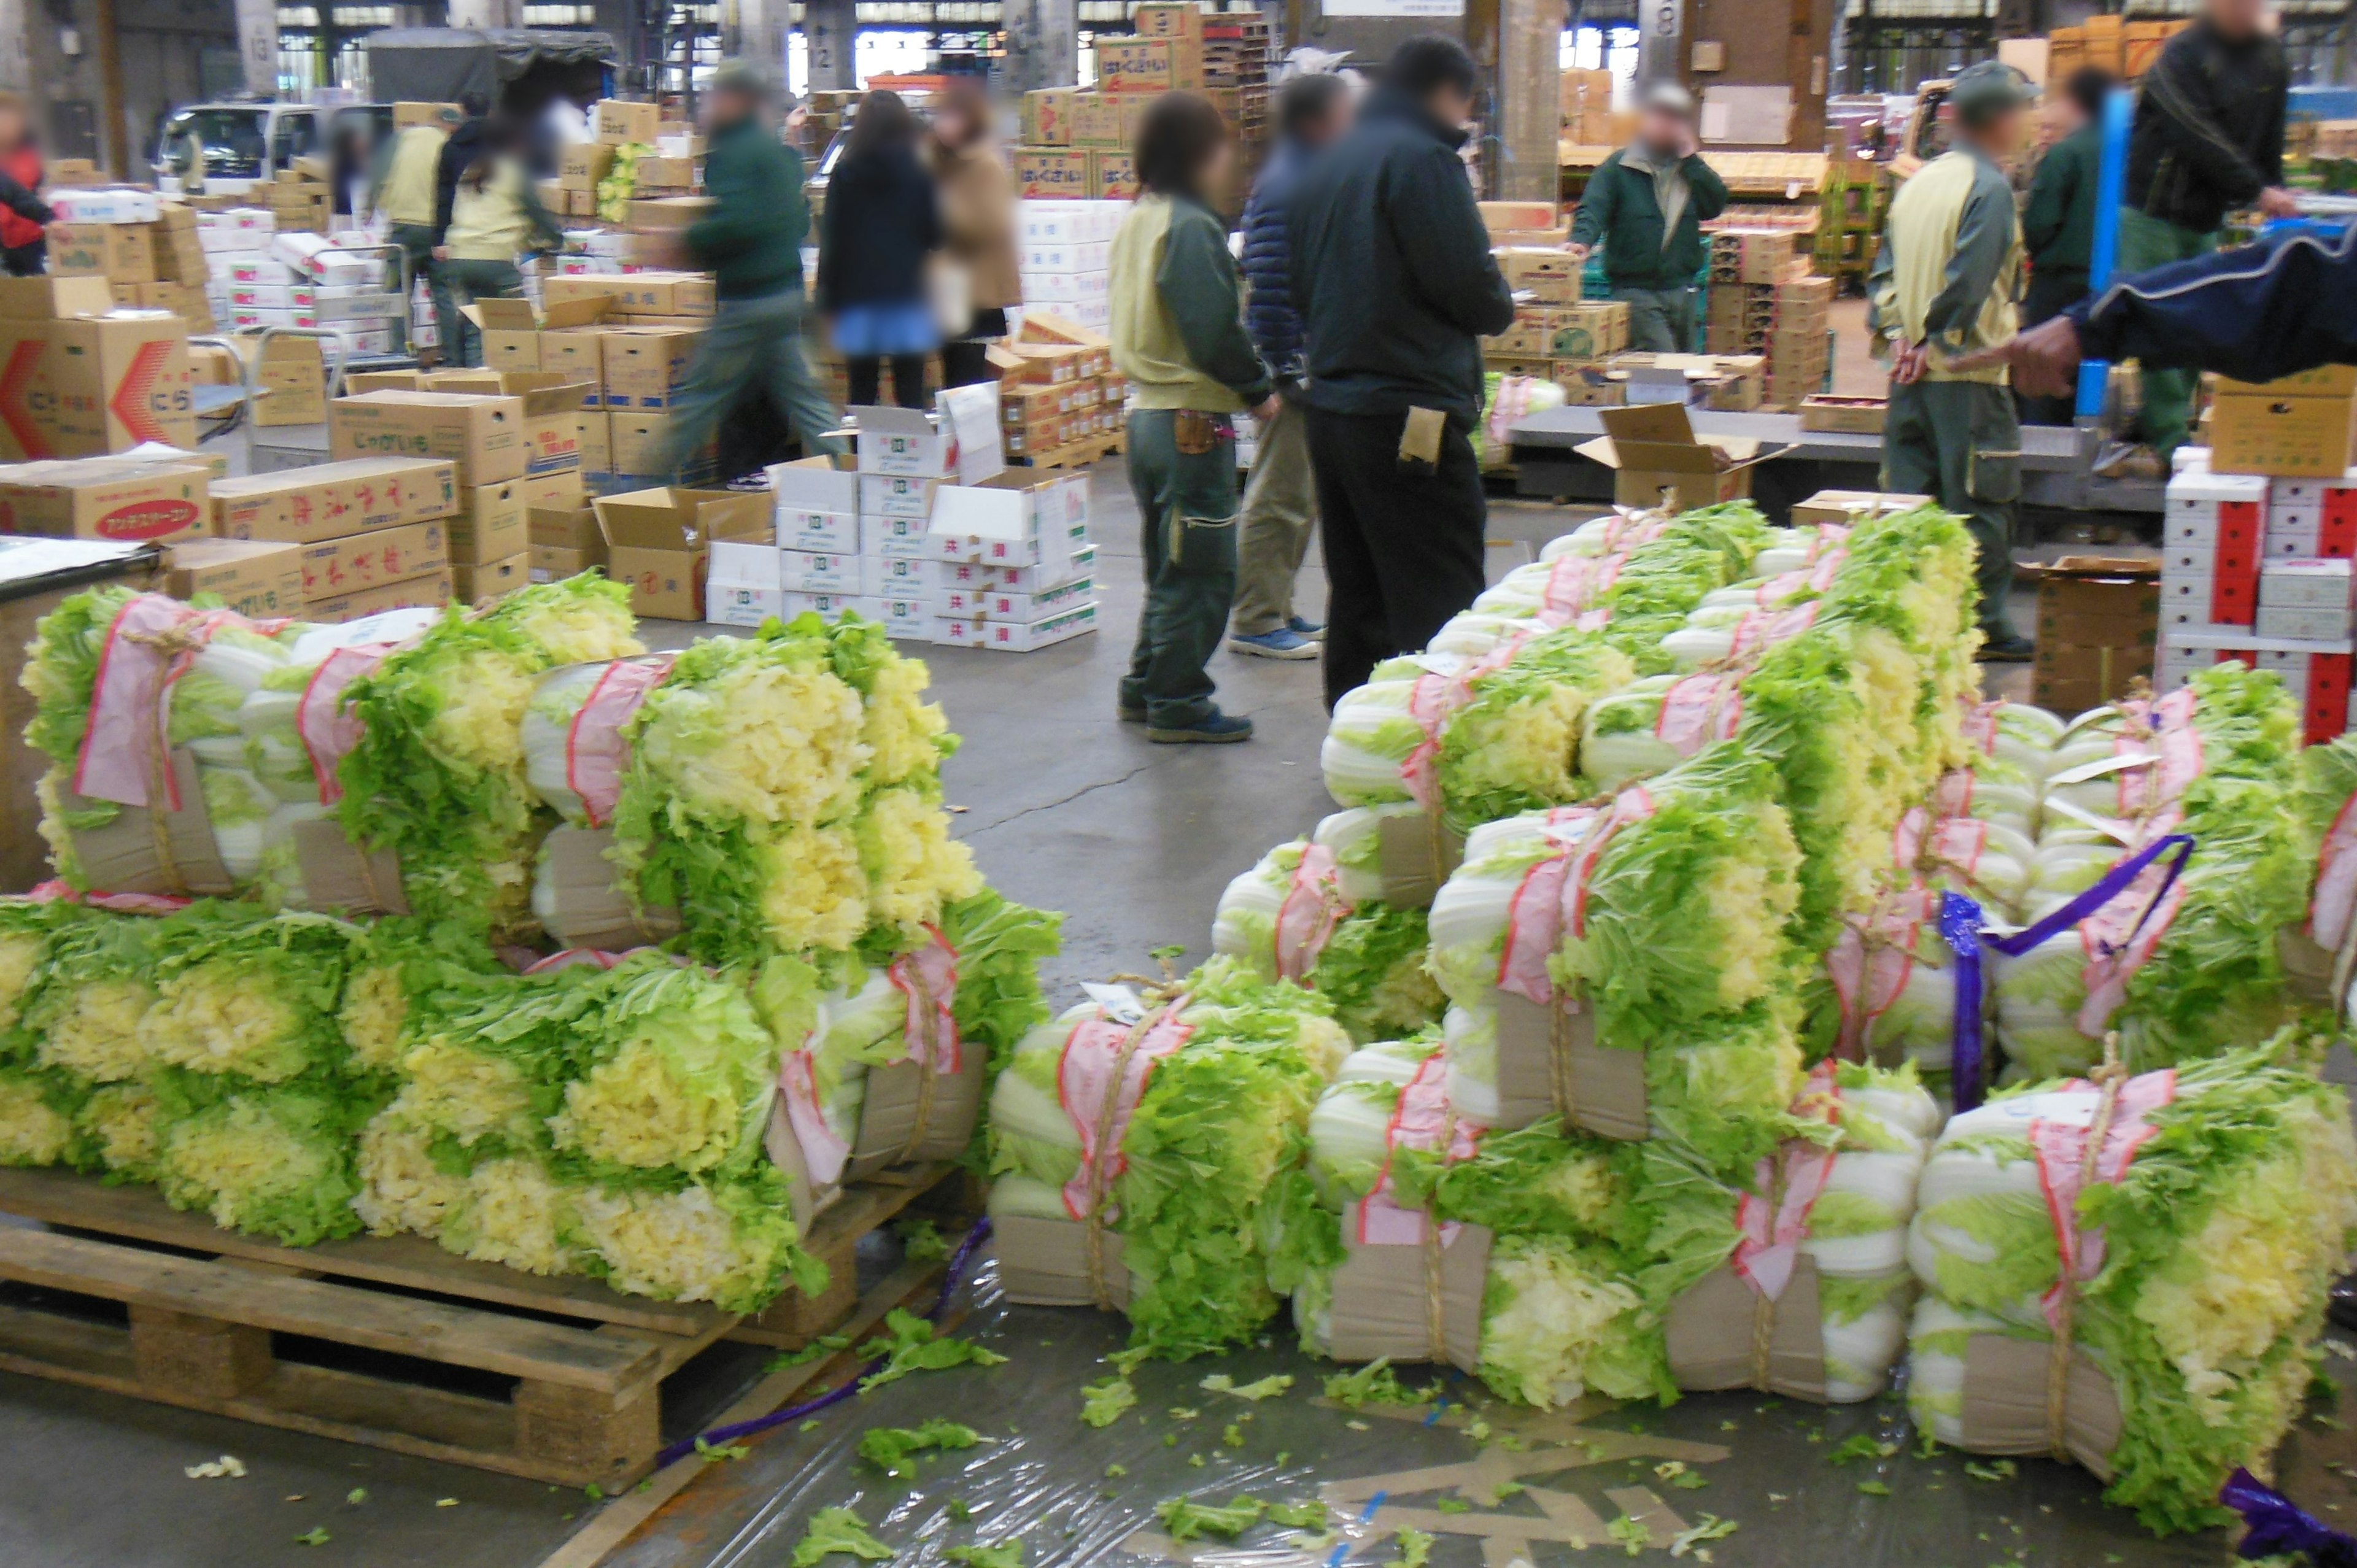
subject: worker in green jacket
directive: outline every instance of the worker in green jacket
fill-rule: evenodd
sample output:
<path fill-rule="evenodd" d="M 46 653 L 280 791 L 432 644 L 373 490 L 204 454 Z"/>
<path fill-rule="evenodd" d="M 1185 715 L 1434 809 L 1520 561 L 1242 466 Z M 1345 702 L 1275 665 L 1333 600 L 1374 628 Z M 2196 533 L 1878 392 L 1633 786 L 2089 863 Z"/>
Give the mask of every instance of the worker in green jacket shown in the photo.
<path fill-rule="evenodd" d="M 1251 719 L 1221 712 L 1206 665 L 1222 640 L 1238 577 L 1238 493 L 1233 415 L 1248 409 L 1264 423 L 1277 413 L 1273 377 L 1243 324 L 1241 284 L 1223 220 L 1210 208 L 1207 193 L 1223 188 L 1233 154 L 1226 122 L 1207 98 L 1175 91 L 1156 98 L 1140 123 L 1134 156 L 1141 192 L 1109 246 L 1108 299 L 1113 356 L 1133 392 L 1126 426 L 1129 480 L 1140 516 L 1146 592 L 1130 665 L 1117 693 L 1120 718 L 1145 725 L 1152 742 L 1223 744 L 1251 739 Z"/>
<path fill-rule="evenodd" d="M 2021 220 L 2022 236 L 2031 276 L 2021 306 L 2022 327 L 2027 330 L 2060 314 L 2088 293 L 2102 152 L 2104 106 L 2118 79 L 2102 67 L 2087 66 L 2074 71 L 2047 108 L 2056 121 L 2059 135 L 2038 164 Z M 2016 397 L 2024 422 L 2045 424 L 2070 424 L 2074 413 L 2072 399 Z"/>
<path fill-rule="evenodd" d="M 682 390 L 672 406 L 657 472 L 676 477 L 711 441 L 721 422 L 741 398 L 766 393 L 809 452 L 839 455 L 847 449 L 834 432 L 841 416 L 819 381 L 803 344 L 805 302 L 801 248 L 811 225 L 802 158 L 780 140 L 772 120 L 774 91 L 767 72 L 752 62 L 728 59 L 716 69 L 704 102 L 707 142 L 704 179 L 711 211 L 683 231 L 683 242 L 694 260 L 715 275 L 716 306 L 711 325 L 700 337 Z"/>
<path fill-rule="evenodd" d="M 1957 128 L 1954 146 L 1906 181 L 1893 201 L 1885 238 L 1868 279 L 1869 328 L 1875 350 L 1893 357 L 1880 484 L 1886 491 L 1926 494 L 1965 519 L 1978 547 L 1978 607 L 1983 660 L 2024 661 L 2033 649 L 2014 628 L 2007 613 L 2014 520 L 2019 491 L 2021 430 L 2003 366 L 1958 371 L 1952 359 L 2005 342 L 2014 335 L 2022 253 L 2013 195 L 2003 162 L 2018 146 L 2029 89 L 2017 71 L 1996 61 L 1983 61 L 1958 74 L 1950 94 Z"/>
<path fill-rule="evenodd" d="M 1707 246 L 1698 225 L 1721 214 L 1729 201 L 1727 187 L 1698 154 L 1693 98 L 1675 82 L 1662 81 L 1645 90 L 1636 142 L 1609 156 L 1590 177 L 1574 220 L 1570 251 L 1583 260 L 1600 242 L 1613 298 L 1630 306 L 1629 346 L 1653 352 L 1689 352 L 1695 349 L 1695 280 L 1707 260 Z"/>

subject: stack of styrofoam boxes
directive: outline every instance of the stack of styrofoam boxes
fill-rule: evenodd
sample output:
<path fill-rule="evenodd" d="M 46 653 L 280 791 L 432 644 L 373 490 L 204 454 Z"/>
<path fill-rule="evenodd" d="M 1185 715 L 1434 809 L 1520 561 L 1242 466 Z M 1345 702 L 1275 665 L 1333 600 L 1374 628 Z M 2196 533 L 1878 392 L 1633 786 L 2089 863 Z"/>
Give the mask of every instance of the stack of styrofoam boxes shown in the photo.
<path fill-rule="evenodd" d="M 1029 651 L 1096 630 L 1098 611 L 1093 585 L 1094 547 L 1089 537 L 1089 479 L 1086 472 L 1013 469 L 978 486 L 942 485 L 934 498 L 930 529 L 931 641 L 1008 651 Z"/>
<path fill-rule="evenodd" d="M 766 471 L 775 497 L 775 533 L 770 542 L 713 542 L 707 584 L 706 619 L 723 625 L 757 626 L 772 615 L 788 619 L 813 610 L 831 620 L 850 610 L 872 619 L 883 619 L 881 601 L 866 591 L 857 510 L 860 476 L 820 464 L 775 465 Z"/>
<path fill-rule="evenodd" d="M 2352 633 L 2356 616 L 2357 472 L 2336 480 L 2215 474 L 2188 465 L 2171 479 L 2167 492 L 2160 642 L 2156 662 L 2158 686 L 2171 690 L 2201 666 L 2229 658 L 2276 671 L 2302 705 L 2305 737 L 2313 745 L 2342 733 L 2352 724 Z"/>
<path fill-rule="evenodd" d="M 625 271 L 630 234 L 618 230 L 572 229 L 565 231 L 565 249 L 547 264 L 547 270 L 555 275 L 586 275 L 619 274 Z"/>
<path fill-rule="evenodd" d="M 1125 204 L 1087 199 L 1028 199 L 1018 203 L 1019 255 L 1024 300 L 1028 307 L 1050 311 L 1079 325 L 1102 330 L 1109 326 L 1108 273 L 1110 242 L 1128 208 Z"/>
<path fill-rule="evenodd" d="M 235 300 L 241 285 L 258 280 L 258 272 L 251 264 L 264 256 L 274 234 L 274 217 L 269 209 L 256 206 L 198 211 L 198 237 L 209 264 L 208 298 L 217 321 L 235 325 Z"/>
<path fill-rule="evenodd" d="M 275 231 L 250 223 L 220 231 L 199 229 L 200 241 L 217 231 L 238 243 L 232 248 L 206 242 L 214 283 L 225 291 L 225 318 L 235 329 L 274 327 L 336 331 L 347 352 L 383 353 L 394 349 L 393 335 L 384 314 L 355 315 L 386 290 L 383 257 L 346 250 L 329 237 L 313 233 Z M 235 209 L 212 217 L 272 220 L 268 211 Z M 354 245 L 369 243 L 364 235 L 345 236 Z"/>

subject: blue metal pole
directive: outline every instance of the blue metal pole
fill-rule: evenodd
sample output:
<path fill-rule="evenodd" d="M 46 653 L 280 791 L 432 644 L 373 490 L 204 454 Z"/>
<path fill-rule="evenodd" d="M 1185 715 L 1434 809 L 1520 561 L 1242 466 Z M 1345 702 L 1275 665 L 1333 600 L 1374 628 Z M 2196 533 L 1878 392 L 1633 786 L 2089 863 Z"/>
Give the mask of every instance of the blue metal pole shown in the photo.
<path fill-rule="evenodd" d="M 2090 292 L 2100 295 L 2109 285 L 2118 263 L 2120 220 L 2129 138 L 2133 123 L 2135 98 L 2131 89 L 2116 88 L 2104 103 L 2103 144 L 2090 273 Z M 2108 361 L 2084 360 L 2081 366 L 2074 413 L 2078 418 L 2099 418 L 2103 410 L 2110 367 Z"/>

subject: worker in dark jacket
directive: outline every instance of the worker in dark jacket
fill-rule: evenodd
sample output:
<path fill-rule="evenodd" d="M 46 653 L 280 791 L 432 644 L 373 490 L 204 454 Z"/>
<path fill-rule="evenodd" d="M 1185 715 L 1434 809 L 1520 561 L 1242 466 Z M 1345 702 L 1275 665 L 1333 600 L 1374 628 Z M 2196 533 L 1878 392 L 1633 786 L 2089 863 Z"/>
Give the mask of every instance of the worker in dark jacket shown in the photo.
<path fill-rule="evenodd" d="M 2132 357 L 2143 364 L 2257 382 L 2276 380 L 2330 364 L 2357 363 L 2357 226 L 2328 231 L 2304 225 L 2265 236 L 2257 242 L 2121 279 L 2047 323 L 1974 356 L 1973 362 L 2007 365 L 2018 386 L 2040 395 L 2061 395 L 2075 384 L 2083 356 L 2113 363 Z"/>
<path fill-rule="evenodd" d="M 436 173 L 436 212 L 431 241 L 435 248 L 442 247 L 451 220 L 457 184 L 461 177 L 481 158 L 489 131 L 486 101 L 478 93 L 462 94 L 459 102 L 463 118 L 444 142 L 437 158 Z"/>
<path fill-rule="evenodd" d="M 2075 70 L 2049 106 L 2061 134 L 2038 164 L 2021 220 L 2023 244 L 2032 270 L 2020 311 L 2025 327 L 2042 323 L 2084 296 L 2088 290 L 2102 153 L 2104 104 L 2118 81 L 2110 71 L 2093 66 Z M 2074 417 L 2072 399 L 2030 398 L 2016 391 L 2024 423 L 2069 425 Z"/>
<path fill-rule="evenodd" d="M 1598 243 L 1605 248 L 1604 263 L 1614 298 L 1630 306 L 1629 346 L 1637 350 L 1687 353 L 1695 348 L 1695 281 L 1708 258 L 1699 224 L 1717 217 L 1729 202 L 1727 188 L 1699 155 L 1691 95 L 1675 82 L 1661 81 L 1644 94 L 1638 139 L 1607 157 L 1588 181 L 1573 223 L 1571 250 L 1583 260 Z"/>
<path fill-rule="evenodd" d="M 1385 658 L 1420 648 L 1482 590 L 1486 505 L 1471 437 L 1484 393 L 1480 337 L 1507 330 L 1514 310 L 1459 154 L 1480 78 L 1470 56 L 1456 40 L 1424 35 L 1398 46 L 1351 130 L 1306 174 L 1288 209 L 1291 290 L 1307 335 L 1308 380 L 1303 391 L 1330 593 L 1323 680 L 1329 707 Z"/>
<path fill-rule="evenodd" d="M 804 293 L 800 247 L 810 227 L 802 157 L 780 141 L 770 117 L 774 88 L 759 65 L 731 59 L 716 70 L 704 104 L 707 134 L 705 182 L 711 210 L 683 231 L 683 242 L 696 263 L 715 273 L 716 306 L 710 326 L 698 337 L 683 388 L 669 413 L 658 472 L 673 476 L 711 440 L 722 419 L 739 400 L 766 391 L 776 410 L 791 423 L 807 452 L 838 454 L 846 448 L 834 432 L 841 419 L 811 365 L 803 342 Z"/>
<path fill-rule="evenodd" d="M 2127 160 L 2119 246 L 2120 270 L 2133 274 L 2214 252 L 2228 211 L 2255 205 L 2267 218 L 2293 216 L 2297 204 L 2283 186 L 2282 161 L 2288 76 L 2282 49 L 2267 26 L 2267 0 L 2205 0 L 2203 14 L 2169 41 L 2144 79 Z M 2149 475 L 2166 477 L 2173 450 L 2187 439 L 2194 389 L 2191 374 L 2165 370 L 2144 376 L 2142 433 L 2152 449 Z"/>
<path fill-rule="evenodd" d="M 1243 269 L 1249 286 L 1247 318 L 1254 343 L 1278 377 L 1279 412 L 1258 431 L 1242 512 L 1238 589 L 1230 624 L 1229 647 L 1239 653 L 1288 660 L 1315 660 L 1325 628 L 1294 613 L 1294 585 L 1316 524 L 1316 498 L 1303 410 L 1297 403 L 1304 356 L 1301 323 L 1292 303 L 1286 217 L 1292 192 L 1308 162 L 1348 130 L 1352 108 L 1348 82 L 1330 73 L 1307 73 L 1287 81 L 1279 96 L 1280 141 L 1258 175 L 1243 212 Z"/>

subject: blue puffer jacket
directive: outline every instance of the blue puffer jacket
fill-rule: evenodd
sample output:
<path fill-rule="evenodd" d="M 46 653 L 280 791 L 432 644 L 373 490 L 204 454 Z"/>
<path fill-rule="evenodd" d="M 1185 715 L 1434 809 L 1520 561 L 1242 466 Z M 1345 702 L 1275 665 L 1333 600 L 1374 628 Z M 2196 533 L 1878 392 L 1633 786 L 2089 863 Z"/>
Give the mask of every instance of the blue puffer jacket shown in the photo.
<path fill-rule="evenodd" d="M 1310 154 L 1293 140 L 1281 140 L 1257 176 L 1243 215 L 1243 269 L 1249 285 L 1247 324 L 1257 349 L 1281 381 L 1297 381 L 1302 377 L 1304 345 L 1301 321 L 1292 303 L 1290 283 L 1291 251 L 1287 233 L 1287 209 L 1299 170 Z"/>

